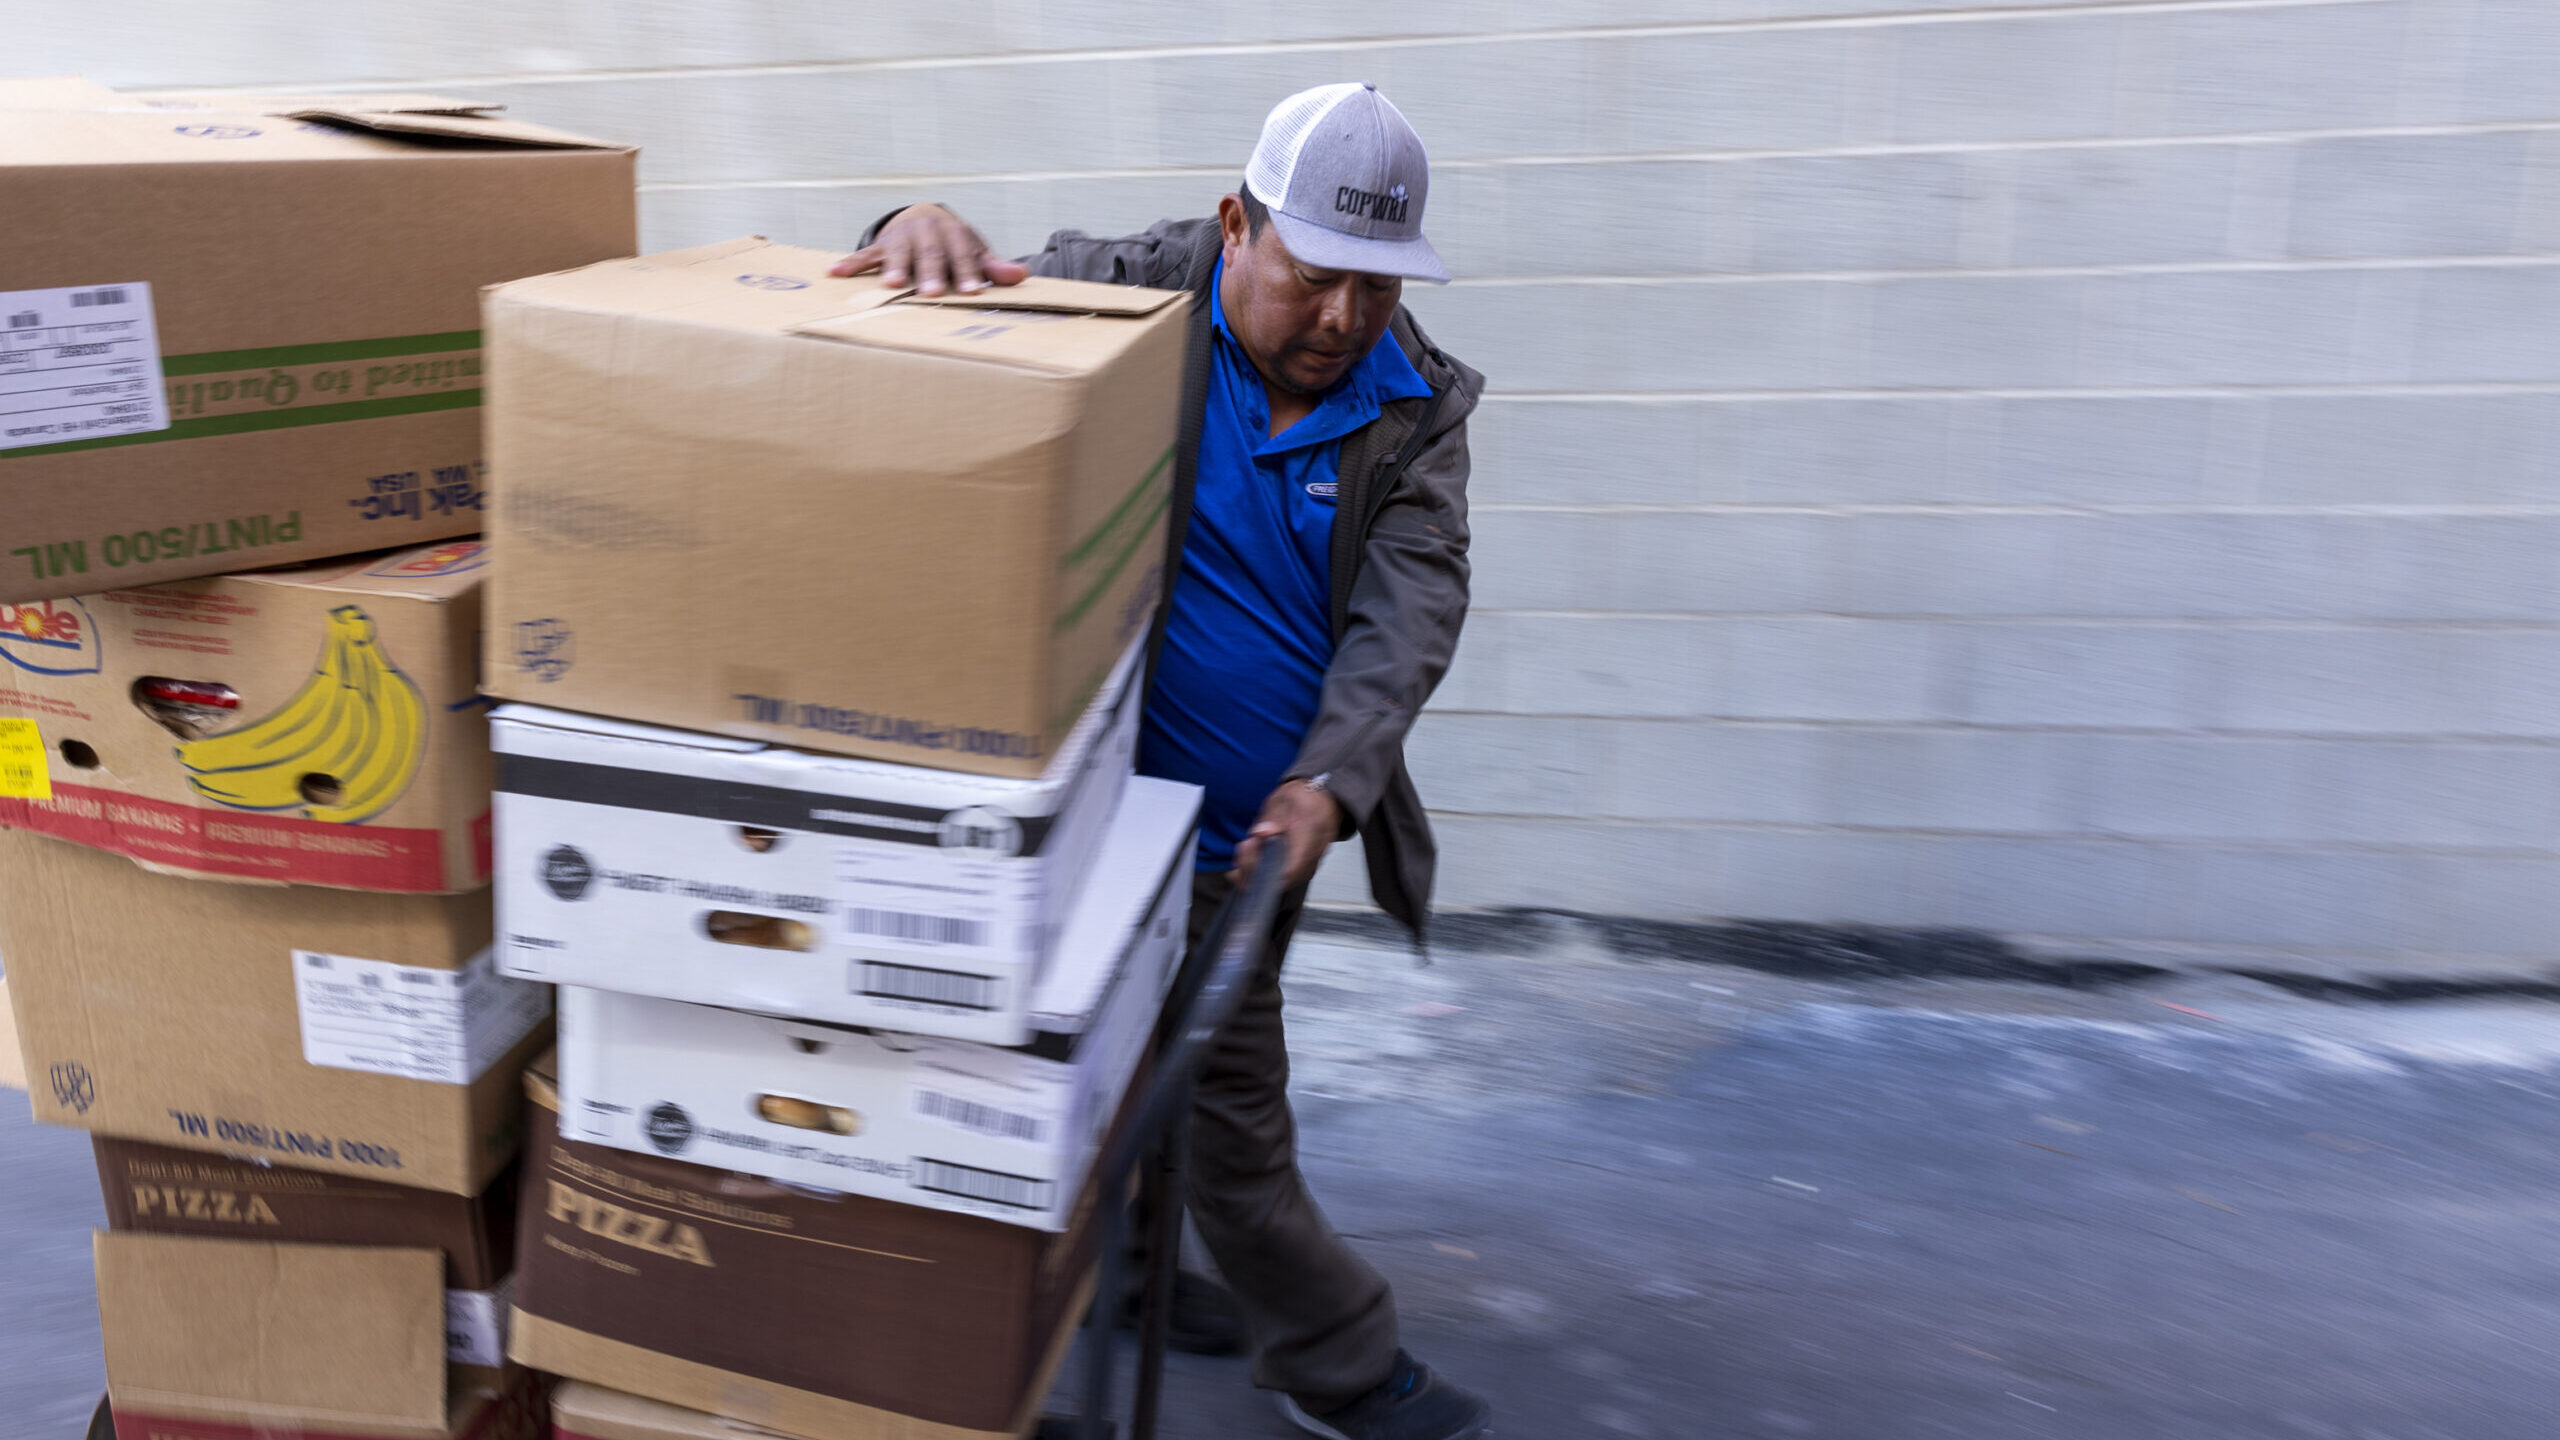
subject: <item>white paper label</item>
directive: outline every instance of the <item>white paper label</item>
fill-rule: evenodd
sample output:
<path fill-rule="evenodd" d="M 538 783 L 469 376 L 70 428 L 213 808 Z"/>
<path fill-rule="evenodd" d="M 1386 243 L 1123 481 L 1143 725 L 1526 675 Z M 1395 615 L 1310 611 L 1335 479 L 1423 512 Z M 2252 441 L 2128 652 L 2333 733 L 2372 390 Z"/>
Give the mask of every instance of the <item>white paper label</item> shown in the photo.
<path fill-rule="evenodd" d="M 149 284 L 133 282 L 69 288 L 0 292 L 0 450 L 165 430 L 170 424 Z"/>
<path fill-rule="evenodd" d="M 1040 865 L 1022 859 L 974 858 L 953 849 L 855 840 L 838 846 L 836 853 L 838 916 L 845 941 L 867 949 L 971 957 L 1013 944 L 1011 927 L 1036 922 Z"/>
<path fill-rule="evenodd" d="M 1017 1141 L 1038 1144 L 1050 1138 L 1050 1126 L 1046 1117 L 940 1089 L 910 1088 L 910 1112 L 920 1118 L 993 1139 Z"/>
<path fill-rule="evenodd" d="M 551 986 L 499 976 L 492 951 L 485 949 L 458 970 L 449 971 L 299 950 L 292 953 L 305 1061 L 311 1064 L 448 1084 L 469 1084 L 526 1036 L 551 1012 Z"/>
<path fill-rule="evenodd" d="M 513 1286 L 512 1274 L 492 1289 L 484 1291 L 445 1291 L 445 1317 L 448 1349 L 447 1356 L 450 1363 L 496 1368 L 505 1362 Z"/>

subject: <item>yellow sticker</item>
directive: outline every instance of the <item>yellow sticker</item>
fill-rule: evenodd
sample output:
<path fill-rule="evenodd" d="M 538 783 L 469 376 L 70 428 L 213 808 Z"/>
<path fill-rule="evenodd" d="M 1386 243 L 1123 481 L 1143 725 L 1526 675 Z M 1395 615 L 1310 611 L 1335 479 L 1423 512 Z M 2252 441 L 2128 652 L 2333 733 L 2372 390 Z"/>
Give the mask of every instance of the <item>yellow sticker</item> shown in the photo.
<path fill-rule="evenodd" d="M 0 798 L 9 798 L 50 801 L 52 797 L 45 749 L 35 720 L 26 718 L 0 718 Z"/>

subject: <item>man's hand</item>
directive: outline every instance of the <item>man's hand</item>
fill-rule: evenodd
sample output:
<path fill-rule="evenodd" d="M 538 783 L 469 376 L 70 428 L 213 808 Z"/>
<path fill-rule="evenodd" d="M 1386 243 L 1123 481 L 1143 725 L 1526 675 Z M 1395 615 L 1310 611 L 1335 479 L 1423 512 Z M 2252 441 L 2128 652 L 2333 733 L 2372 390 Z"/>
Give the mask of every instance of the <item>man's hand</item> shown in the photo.
<path fill-rule="evenodd" d="M 954 289 L 967 295 L 994 285 L 1017 285 L 1029 275 L 1027 266 L 995 255 L 975 229 L 946 208 L 930 203 L 911 206 L 895 215 L 877 234 L 875 243 L 844 258 L 829 273 L 842 278 L 878 269 L 884 284 L 902 289 L 912 284 L 919 295 L 938 296 Z"/>
<path fill-rule="evenodd" d="M 1300 779 L 1283 782 L 1266 800 L 1259 819 L 1237 847 L 1234 880 L 1239 886 L 1251 880 L 1265 837 L 1286 836 L 1289 869 L 1284 878 L 1284 889 L 1305 885 L 1341 832 L 1342 808 L 1333 795 Z"/>

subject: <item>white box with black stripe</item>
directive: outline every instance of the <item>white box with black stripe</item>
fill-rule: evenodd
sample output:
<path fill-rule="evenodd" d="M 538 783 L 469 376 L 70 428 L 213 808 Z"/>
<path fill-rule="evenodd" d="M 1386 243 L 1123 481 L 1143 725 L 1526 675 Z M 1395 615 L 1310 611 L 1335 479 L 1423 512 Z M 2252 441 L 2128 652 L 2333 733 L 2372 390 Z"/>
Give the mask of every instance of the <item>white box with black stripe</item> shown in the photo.
<path fill-rule="evenodd" d="M 500 970 L 521 978 L 1002 1045 L 1022 1045 L 1032 1036 L 1031 997 L 1128 780 L 1137 736 L 1139 644 L 1130 646 L 1040 778 L 1012 779 L 855 759 L 520 705 L 500 707 L 491 719 L 498 764 L 495 868 Z"/>
<path fill-rule="evenodd" d="M 1190 785 L 1133 779 L 1029 1008 L 1036 1028 L 1027 1044 L 1008 1047 L 800 1020 L 573 986 L 559 991 L 559 1118 L 565 1137 L 790 1182 L 1061 1231 L 1152 1033 L 1185 942 L 1200 791 Z"/>

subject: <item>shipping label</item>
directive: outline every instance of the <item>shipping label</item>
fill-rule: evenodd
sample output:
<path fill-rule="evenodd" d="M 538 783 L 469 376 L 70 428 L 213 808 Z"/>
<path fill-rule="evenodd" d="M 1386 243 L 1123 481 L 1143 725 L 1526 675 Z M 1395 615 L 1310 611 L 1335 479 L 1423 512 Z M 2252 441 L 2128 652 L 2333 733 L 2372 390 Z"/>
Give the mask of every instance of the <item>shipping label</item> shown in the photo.
<path fill-rule="evenodd" d="M 505 1364 L 509 1317 L 512 1304 L 513 1276 L 509 1276 L 492 1289 L 480 1291 L 449 1290 L 445 1292 L 445 1319 L 449 1363 L 493 1368 Z"/>
<path fill-rule="evenodd" d="M 0 292 L 0 450 L 124 436 L 168 429 L 171 424 L 149 284 L 132 282 L 81 287 Z"/>
<path fill-rule="evenodd" d="M 447 1084 L 466 1084 L 477 1078 L 551 1014 L 551 988 L 498 975 L 492 950 L 484 949 L 459 969 L 451 971 L 300 950 L 292 952 L 305 1060 L 310 1064 Z"/>
<path fill-rule="evenodd" d="M 926 847 L 856 839 L 839 844 L 835 854 L 835 876 L 842 936 L 846 943 L 866 950 L 952 958 L 1013 956 L 1023 932 L 1037 925 L 1044 867 L 1035 861 L 972 855 L 970 848 Z"/>

